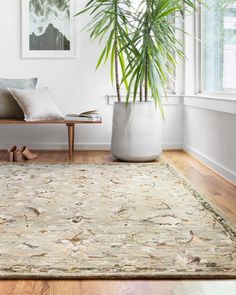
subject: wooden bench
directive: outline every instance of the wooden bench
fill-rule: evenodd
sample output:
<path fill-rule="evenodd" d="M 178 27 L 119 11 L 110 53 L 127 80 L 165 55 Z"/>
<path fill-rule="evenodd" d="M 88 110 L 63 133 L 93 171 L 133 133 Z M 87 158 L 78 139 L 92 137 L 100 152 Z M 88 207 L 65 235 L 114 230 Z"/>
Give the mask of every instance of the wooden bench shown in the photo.
<path fill-rule="evenodd" d="M 101 120 L 97 121 L 79 120 L 81 121 L 75 120 L 56 120 L 36 121 L 32 121 L 16 120 L 4 119 L 0 119 L 0 125 L 4 124 L 5 125 L 20 125 L 18 124 L 25 125 L 31 125 L 35 124 L 40 125 L 59 124 L 61 124 L 67 126 L 68 130 L 68 147 L 69 157 L 71 158 L 73 154 L 74 148 L 75 129 L 75 125 L 78 124 L 101 124 L 102 122 Z"/>

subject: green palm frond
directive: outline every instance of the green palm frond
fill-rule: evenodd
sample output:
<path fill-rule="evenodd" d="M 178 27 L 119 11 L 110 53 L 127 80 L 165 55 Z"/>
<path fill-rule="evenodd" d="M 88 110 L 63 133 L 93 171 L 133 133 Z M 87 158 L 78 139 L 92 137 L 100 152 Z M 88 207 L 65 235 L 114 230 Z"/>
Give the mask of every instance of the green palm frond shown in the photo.
<path fill-rule="evenodd" d="M 199 7 L 201 1 L 189 0 L 140 0 L 137 5 L 137 0 L 132 1 L 118 0 L 89 0 L 84 8 L 77 15 L 85 13 L 89 14 L 91 19 L 86 28 L 90 34 L 90 38 L 94 40 L 98 39 L 105 44 L 98 60 L 97 67 L 110 60 L 111 68 L 111 78 L 112 82 L 116 81 L 117 95 L 120 101 L 120 87 L 123 83 L 127 89 L 127 102 L 132 98 L 135 103 L 138 94 L 142 100 L 144 89 L 144 97 L 147 102 L 149 92 L 162 113 L 161 95 L 166 95 L 167 84 L 174 79 L 177 57 L 182 59 L 185 58 L 181 42 L 176 37 L 176 30 L 178 30 L 175 25 L 176 18 L 187 13 L 191 13 Z"/>

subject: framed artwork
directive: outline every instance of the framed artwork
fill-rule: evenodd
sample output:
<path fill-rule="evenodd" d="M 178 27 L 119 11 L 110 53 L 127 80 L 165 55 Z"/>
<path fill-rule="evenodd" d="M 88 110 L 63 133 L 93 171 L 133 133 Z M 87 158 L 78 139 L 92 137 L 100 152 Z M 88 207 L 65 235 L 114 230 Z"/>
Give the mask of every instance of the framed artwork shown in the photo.
<path fill-rule="evenodd" d="M 76 54 L 75 18 L 75 0 L 22 0 L 22 54 L 23 58 L 74 58 Z"/>

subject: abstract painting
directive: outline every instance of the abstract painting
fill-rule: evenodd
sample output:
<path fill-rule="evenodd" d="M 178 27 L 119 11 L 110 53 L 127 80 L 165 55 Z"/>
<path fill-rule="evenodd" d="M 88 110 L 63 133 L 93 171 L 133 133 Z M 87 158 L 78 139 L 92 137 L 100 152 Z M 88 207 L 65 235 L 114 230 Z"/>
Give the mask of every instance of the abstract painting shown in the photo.
<path fill-rule="evenodd" d="M 75 43 L 74 4 L 74 0 L 22 0 L 22 22 L 23 28 L 22 32 L 23 46 L 23 57 L 55 58 L 62 57 L 73 57 L 75 54 Z"/>

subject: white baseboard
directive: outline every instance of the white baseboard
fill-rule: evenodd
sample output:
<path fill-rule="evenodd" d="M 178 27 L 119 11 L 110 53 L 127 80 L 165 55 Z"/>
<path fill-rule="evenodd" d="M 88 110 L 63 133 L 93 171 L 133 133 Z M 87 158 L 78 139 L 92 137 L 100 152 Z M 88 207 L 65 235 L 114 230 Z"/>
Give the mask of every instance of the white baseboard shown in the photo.
<path fill-rule="evenodd" d="M 29 144 L 31 143 L 27 143 L 27 146 L 31 148 L 31 149 L 42 150 L 67 150 L 68 148 L 68 144 L 66 143 L 48 143 L 50 144 L 45 143 L 41 144 L 36 143 Z M 83 143 L 79 144 L 75 143 L 75 150 L 110 150 L 110 144 L 102 143 L 95 143 L 97 144 L 90 143 L 92 144 Z M 8 149 L 10 146 L 15 145 L 10 143 L 11 144 L 0 144 L 0 149 Z M 17 143 L 17 146 L 20 147 L 25 145 L 26 144 Z"/>
<path fill-rule="evenodd" d="M 47 143 L 40 144 L 36 143 L 38 144 L 31 143 L 33 144 L 27 144 L 30 148 L 38 150 L 65 150 L 69 149 L 67 143 L 54 143 L 46 144 Z M 83 143 L 75 143 L 75 150 L 108 150 L 108 152 L 111 148 L 111 145 L 108 143 L 89 143 L 91 144 Z M 182 149 L 182 144 L 178 143 L 164 143 L 163 146 L 163 150 L 171 150 Z M 10 144 L 0 144 L 0 149 L 7 149 L 14 144 L 8 143 Z M 26 145 L 23 143 L 21 143 L 16 144 L 20 147 Z"/>
<path fill-rule="evenodd" d="M 223 166 L 215 161 L 211 159 L 207 156 L 203 154 L 195 149 L 189 146 L 184 144 L 183 146 L 183 150 L 199 159 L 200 160 L 208 166 L 227 179 L 234 184 L 236 184 L 236 173 Z"/>

